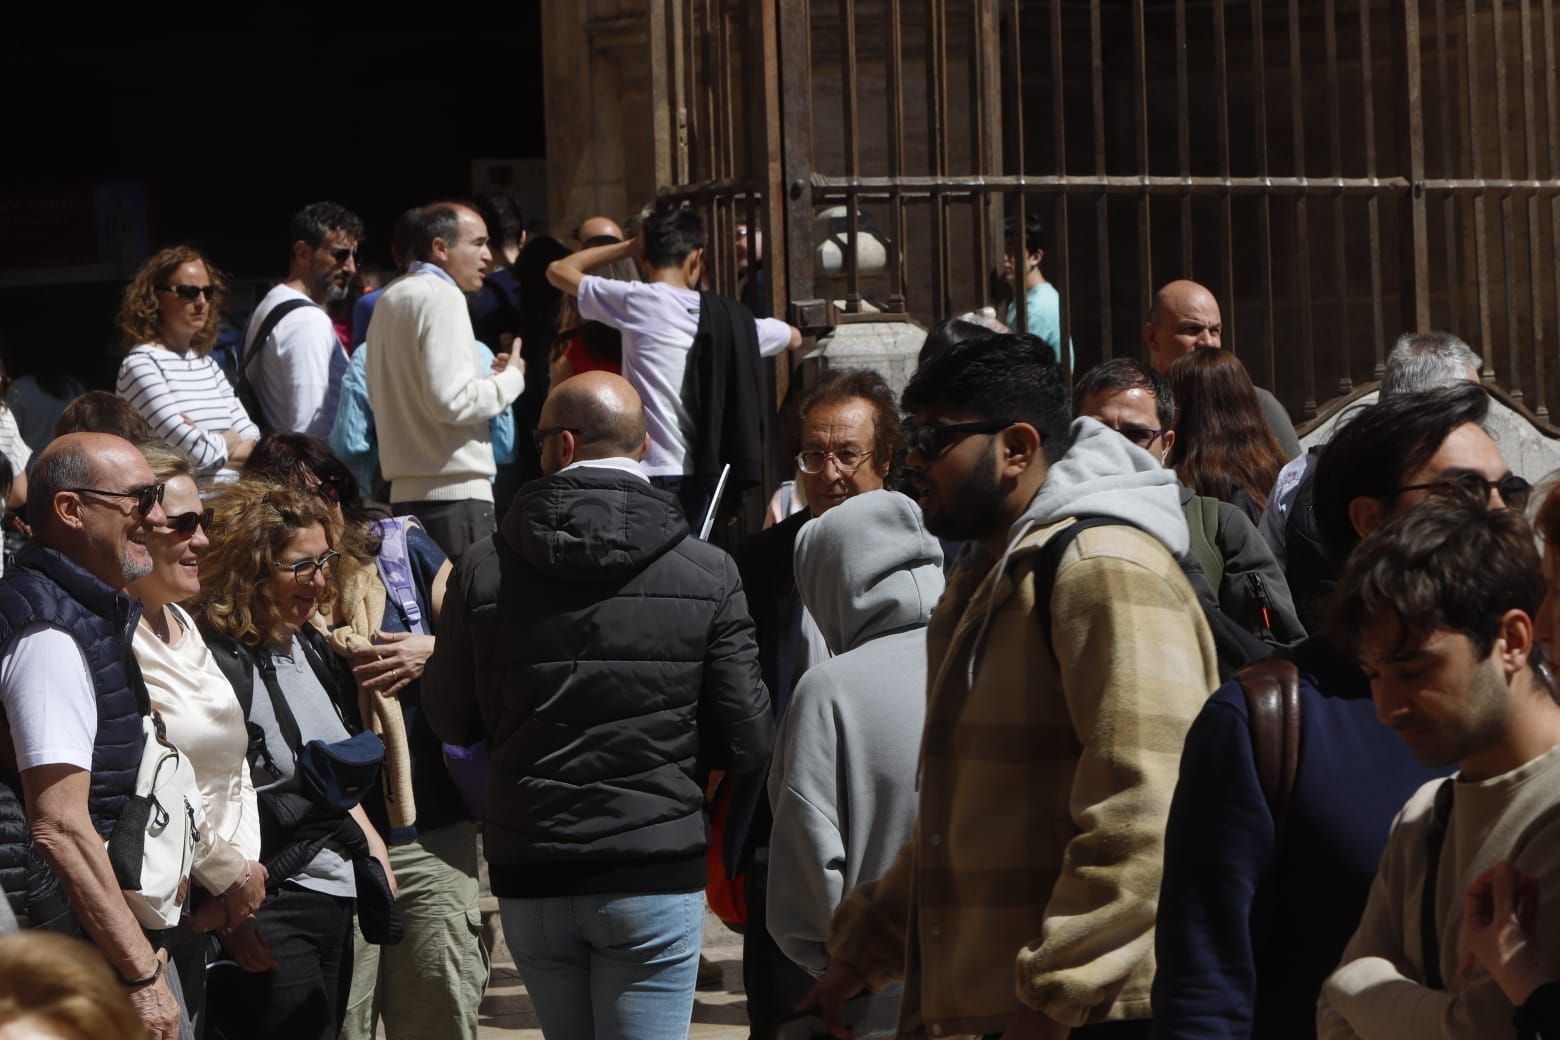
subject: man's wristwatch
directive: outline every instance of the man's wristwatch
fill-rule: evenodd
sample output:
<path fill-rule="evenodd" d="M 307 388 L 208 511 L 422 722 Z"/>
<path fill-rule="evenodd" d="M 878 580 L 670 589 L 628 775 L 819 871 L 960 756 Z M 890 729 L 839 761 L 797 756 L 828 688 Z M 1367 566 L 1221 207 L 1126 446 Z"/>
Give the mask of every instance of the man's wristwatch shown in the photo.
<path fill-rule="evenodd" d="M 156 982 L 163 975 L 164 963 L 161 957 L 155 957 L 155 968 L 149 975 L 136 979 L 126 979 L 122 974 L 119 976 L 121 984 L 130 989 L 136 989 Z"/>

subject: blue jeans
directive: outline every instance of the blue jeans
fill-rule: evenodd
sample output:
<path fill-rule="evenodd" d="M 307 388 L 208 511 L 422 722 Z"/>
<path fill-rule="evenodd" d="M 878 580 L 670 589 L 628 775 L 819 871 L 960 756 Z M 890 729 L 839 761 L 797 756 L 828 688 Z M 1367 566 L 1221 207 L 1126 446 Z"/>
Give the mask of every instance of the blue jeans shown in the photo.
<path fill-rule="evenodd" d="M 611 894 L 499 900 L 505 937 L 547 1040 L 685 1040 L 690 1024 L 704 920 L 704 892 L 669 894 Z"/>

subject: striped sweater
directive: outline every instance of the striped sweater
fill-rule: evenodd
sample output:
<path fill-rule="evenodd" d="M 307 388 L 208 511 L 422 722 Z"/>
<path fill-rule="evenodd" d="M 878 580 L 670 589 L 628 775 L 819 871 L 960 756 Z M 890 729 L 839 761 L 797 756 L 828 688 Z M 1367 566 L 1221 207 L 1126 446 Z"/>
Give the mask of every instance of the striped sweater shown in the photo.
<path fill-rule="evenodd" d="M 227 463 L 228 449 L 221 431 L 232 430 L 245 440 L 259 440 L 260 432 L 243 407 L 217 362 L 209 355 L 182 354 L 157 345 L 143 344 L 134 347 L 122 361 L 117 382 L 117 395 L 132 405 L 147 421 L 155 435 L 183 449 L 192 456 L 202 477 L 211 477 Z"/>

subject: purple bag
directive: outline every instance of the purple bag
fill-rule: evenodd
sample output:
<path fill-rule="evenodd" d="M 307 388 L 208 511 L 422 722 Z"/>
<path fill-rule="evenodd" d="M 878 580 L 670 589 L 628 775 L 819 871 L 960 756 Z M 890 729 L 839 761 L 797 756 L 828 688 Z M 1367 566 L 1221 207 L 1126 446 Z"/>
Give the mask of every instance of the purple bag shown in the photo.
<path fill-rule="evenodd" d="M 407 524 L 412 517 L 394 517 L 376 521 L 375 528 L 381 544 L 376 562 L 379 575 L 387 591 L 389 599 L 397 605 L 411 632 L 428 635 L 428 628 L 417 600 L 415 582 L 407 547 Z M 487 759 L 486 743 L 481 741 L 466 747 L 442 743 L 444 761 L 464 802 L 476 821 L 481 821 L 485 804 L 485 783 Z"/>

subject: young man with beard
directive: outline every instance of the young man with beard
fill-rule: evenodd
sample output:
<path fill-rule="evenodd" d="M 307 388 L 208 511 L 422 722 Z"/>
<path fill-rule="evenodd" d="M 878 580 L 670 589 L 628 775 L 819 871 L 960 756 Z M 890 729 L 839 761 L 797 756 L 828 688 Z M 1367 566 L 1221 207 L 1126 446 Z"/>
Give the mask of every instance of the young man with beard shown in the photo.
<path fill-rule="evenodd" d="M 1538 645 L 1534 622 L 1546 589 L 1532 531 L 1516 511 L 1491 509 L 1484 493 L 1467 493 L 1470 482 L 1387 523 L 1355 550 L 1341 579 L 1337 625 L 1369 679 L 1378 718 L 1395 731 L 1422 765 L 1457 765 L 1456 776 L 1422 786 L 1396 818 L 1360 923 L 1318 1000 L 1317 1033 L 1324 1038 L 1488 1037 L 1532 1035 L 1488 971 L 1463 958 L 1458 936 L 1464 914 L 1491 912 L 1464 902 L 1468 885 L 1501 860 L 1537 880 L 1537 890 L 1516 893 L 1536 935 L 1553 936 L 1560 923 L 1560 709 Z"/>
<path fill-rule="evenodd" d="M 244 334 L 242 361 L 245 380 L 252 385 L 263 414 L 250 416 L 266 432 L 297 432 L 328 441 L 332 427 L 341 383 L 349 358 L 323 305 L 345 298 L 356 269 L 356 252 L 364 230 L 360 217 L 336 203 L 325 201 L 308 205 L 291 218 L 291 260 L 287 279 L 272 288 L 257 305 Z M 287 308 L 261 340 L 268 319 L 278 307 Z"/>
<path fill-rule="evenodd" d="M 915 835 L 880 881 L 857 887 L 834 915 L 828 947 L 832 962 L 807 1000 L 836 1035 L 844 1035 L 843 999 L 903 978 L 899 1033 L 1004 1035 L 1009 1038 L 1146 1037 L 1149 1028 L 1154 909 L 1159 883 L 1164 819 L 1186 729 L 1217 680 L 1215 646 L 1196 598 L 1174 557 L 1189 547 L 1174 474 L 1104 424 L 1080 418 L 1068 433 L 1067 389 L 1050 347 L 1030 335 L 992 334 L 962 343 L 922 365 L 904 393 L 909 453 L 930 532 L 972 543 L 932 616 L 927 632 L 928 698 Z M 1078 533 L 1056 561 L 1053 583 L 1043 579 L 1046 544 L 1082 515 L 1114 520 Z"/>
<path fill-rule="evenodd" d="M 1156 1040 L 1308 1040 L 1315 1036 L 1315 999 L 1359 920 L 1393 817 L 1419 786 L 1446 772 L 1417 764 L 1394 734 L 1377 721 L 1366 677 L 1332 633 L 1320 632 L 1293 647 L 1299 731 L 1294 771 L 1286 792 L 1270 796 L 1258 763 L 1272 760 L 1253 731 L 1252 710 L 1241 681 L 1230 681 L 1213 694 L 1190 729 L 1167 827 L 1164 874 L 1159 901 L 1154 996 Z M 1359 412 L 1339 429 L 1317 462 L 1314 516 L 1335 574 L 1367 534 L 1457 481 L 1477 482 L 1495 507 L 1523 508 L 1526 484 L 1512 477 L 1495 443 L 1482 429 L 1490 398 L 1480 387 L 1467 383 L 1450 389 L 1392 396 Z"/>

